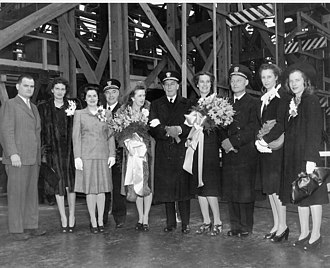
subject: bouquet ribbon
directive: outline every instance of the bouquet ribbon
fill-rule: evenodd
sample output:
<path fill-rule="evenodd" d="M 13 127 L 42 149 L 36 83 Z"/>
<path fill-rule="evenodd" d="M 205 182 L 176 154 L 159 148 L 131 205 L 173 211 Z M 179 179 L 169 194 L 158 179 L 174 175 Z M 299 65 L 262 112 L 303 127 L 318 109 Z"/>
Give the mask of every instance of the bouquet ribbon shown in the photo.
<path fill-rule="evenodd" d="M 202 125 L 207 116 L 202 116 L 202 114 L 196 111 L 192 111 L 189 115 L 185 115 L 186 119 L 184 123 L 190 127 L 192 127 L 187 139 L 186 144 L 185 144 L 187 148 L 184 162 L 183 169 L 192 174 L 193 160 L 194 153 L 198 145 L 198 187 L 202 187 L 204 184 L 202 179 L 203 163 L 204 136 Z"/>
<path fill-rule="evenodd" d="M 124 143 L 129 152 L 127 162 L 127 167 L 125 176 L 124 185 L 133 185 L 134 190 L 137 195 L 143 196 L 143 180 L 144 176 L 143 171 L 143 163 L 146 159 L 147 148 L 141 137 L 137 133 L 133 133 L 132 138 L 124 140 Z"/>

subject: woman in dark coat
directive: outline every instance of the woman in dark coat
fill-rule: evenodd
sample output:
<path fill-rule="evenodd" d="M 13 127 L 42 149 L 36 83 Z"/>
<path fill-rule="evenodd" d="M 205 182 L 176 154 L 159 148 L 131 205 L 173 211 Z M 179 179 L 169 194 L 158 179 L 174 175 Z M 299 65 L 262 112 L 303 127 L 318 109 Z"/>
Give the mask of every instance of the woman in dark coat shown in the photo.
<path fill-rule="evenodd" d="M 302 63 L 292 65 L 287 69 L 288 77 L 286 83 L 288 87 L 294 95 L 290 102 L 287 118 L 286 134 L 284 146 L 284 180 L 281 189 L 280 198 L 283 203 L 290 203 L 291 184 L 300 172 L 305 171 L 311 174 L 320 160 L 319 150 L 321 145 L 322 125 L 322 113 L 318 97 L 312 94 L 312 89 L 311 80 L 315 74 L 315 70 L 312 66 Z M 311 250 L 320 246 L 322 239 L 320 232 L 322 217 L 322 204 L 328 203 L 328 197 L 326 183 L 323 183 L 311 196 L 301 201 L 298 205 L 298 210 L 301 232 L 299 238 L 293 245 L 302 247 L 306 250 Z M 309 231 L 309 222 L 310 210 L 312 215 L 312 232 Z"/>
<path fill-rule="evenodd" d="M 68 100 L 66 96 L 69 90 L 69 86 L 68 81 L 60 77 L 54 79 L 51 85 L 51 92 L 53 96 L 51 99 L 38 105 L 38 109 L 41 117 L 41 144 L 46 150 L 45 156 L 47 164 L 55 171 L 59 178 L 59 183 L 55 190 L 55 194 L 58 208 L 60 213 L 62 226 L 62 232 L 72 232 L 75 224 L 75 203 L 76 195 L 74 191 L 75 176 L 74 175 L 74 163 L 72 145 L 72 134 L 73 116 L 75 108 L 79 106 L 77 101 Z M 65 204 L 64 197 L 67 193 L 69 209 L 69 222 L 68 222 L 65 210 Z"/>
<path fill-rule="evenodd" d="M 203 169 L 202 176 L 204 185 L 198 188 L 198 161 L 199 157 L 197 147 L 195 151 L 193 162 L 193 175 L 194 187 L 198 196 L 199 203 L 203 218 L 203 223 L 196 232 L 199 234 L 210 232 L 212 236 L 218 235 L 222 230 L 222 223 L 220 219 L 220 213 L 219 209 L 218 196 L 220 196 L 220 164 L 219 149 L 221 145 L 218 130 L 217 128 L 208 132 L 207 130 L 203 130 L 204 135 L 203 154 Z M 201 98 L 207 97 L 210 93 L 214 80 L 214 76 L 208 72 L 199 72 L 194 77 L 194 81 L 200 92 Z M 209 213 L 209 206 L 211 207 L 214 222 L 213 229 Z"/>
<path fill-rule="evenodd" d="M 279 83 L 281 71 L 277 65 L 273 64 L 262 64 L 259 70 L 259 74 L 264 88 L 266 92 L 261 98 L 259 114 L 261 123 L 261 128 L 257 136 L 258 138 L 255 143 L 257 148 L 260 153 L 260 175 L 262 183 L 262 192 L 268 195 L 273 215 L 274 225 L 270 232 L 263 237 L 276 242 L 282 241 L 283 237 L 287 238 L 288 236 L 289 230 L 286 223 L 286 206 L 283 205 L 279 198 L 279 193 L 281 180 L 283 169 L 283 147 L 279 148 L 272 147 L 272 142 L 280 138 L 280 136 L 284 133 L 285 117 L 289 102 L 289 95 L 283 87 Z M 263 131 L 266 125 L 275 123 L 275 124 L 268 133 L 264 132 Z"/>

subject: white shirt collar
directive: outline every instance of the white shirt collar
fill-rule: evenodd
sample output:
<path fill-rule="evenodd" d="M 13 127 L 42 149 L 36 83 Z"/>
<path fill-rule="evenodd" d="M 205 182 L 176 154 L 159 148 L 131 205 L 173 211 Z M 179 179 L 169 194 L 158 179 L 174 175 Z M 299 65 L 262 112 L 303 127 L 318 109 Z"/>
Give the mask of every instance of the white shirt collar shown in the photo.
<path fill-rule="evenodd" d="M 171 98 L 173 103 L 174 103 L 176 98 L 176 95 L 172 97 L 168 97 L 167 95 L 168 102 L 169 100 L 169 103 Z"/>
<path fill-rule="evenodd" d="M 238 97 L 234 96 L 234 100 L 237 101 L 235 100 L 240 100 L 246 93 L 245 91 L 243 94 Z"/>
<path fill-rule="evenodd" d="M 109 109 L 109 106 L 111 111 L 115 108 L 118 103 L 118 100 L 117 102 L 111 105 L 107 104 L 107 109 Z"/>
<path fill-rule="evenodd" d="M 29 99 L 24 97 L 19 94 L 18 95 L 27 105 L 29 101 Z"/>

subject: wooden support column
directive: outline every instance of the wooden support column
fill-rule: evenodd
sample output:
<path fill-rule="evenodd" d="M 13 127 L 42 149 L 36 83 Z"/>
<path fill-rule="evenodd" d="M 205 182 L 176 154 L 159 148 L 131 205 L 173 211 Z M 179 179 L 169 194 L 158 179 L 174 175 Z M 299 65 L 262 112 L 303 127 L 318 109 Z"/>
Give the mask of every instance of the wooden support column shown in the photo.
<path fill-rule="evenodd" d="M 110 10 L 111 26 L 110 24 L 111 34 L 110 38 L 111 42 L 111 61 L 110 65 L 112 76 L 112 78 L 118 79 L 122 84 L 121 89 L 123 94 L 130 90 L 130 78 L 129 59 L 128 24 L 128 13 L 127 4 L 120 4 L 115 3 L 110 5 Z"/>
<path fill-rule="evenodd" d="M 230 45 L 230 33 L 229 29 L 226 24 L 226 16 L 220 15 L 218 20 L 218 34 L 223 42 L 222 46 L 218 54 L 217 61 L 217 83 L 220 88 L 219 94 L 223 96 L 228 96 L 228 90 L 226 90 L 228 83 L 228 73 L 230 65 L 231 46 Z M 220 11 L 221 14 L 228 12 L 230 4 L 226 3 L 217 3 L 217 11 Z"/>
<path fill-rule="evenodd" d="M 276 29 L 276 42 L 277 40 L 276 47 L 276 59 L 277 57 L 276 63 L 283 71 L 285 67 L 285 50 L 284 35 L 278 34 L 279 33 L 283 33 L 285 32 L 284 17 L 284 4 L 282 3 L 277 3 L 275 4 L 276 10 L 276 17 L 275 15 L 276 23 L 275 21 Z"/>
<path fill-rule="evenodd" d="M 76 68 L 76 59 L 73 52 L 70 48 L 69 44 L 65 36 L 64 28 L 59 27 L 59 66 L 60 76 L 68 80 L 71 91 L 69 97 L 77 97 L 77 89 Z M 75 26 L 75 19 L 74 17 L 75 13 L 74 9 L 64 14 L 60 17 L 67 22 L 70 30 L 74 32 Z"/>
<path fill-rule="evenodd" d="M 167 17 L 166 32 L 168 36 L 168 37 L 173 44 L 176 44 L 175 35 L 176 24 L 177 10 L 177 4 L 173 3 L 168 3 L 167 6 Z M 176 68 L 175 61 L 174 61 L 170 58 L 169 57 L 168 64 L 168 69 L 173 70 L 177 69 Z"/>

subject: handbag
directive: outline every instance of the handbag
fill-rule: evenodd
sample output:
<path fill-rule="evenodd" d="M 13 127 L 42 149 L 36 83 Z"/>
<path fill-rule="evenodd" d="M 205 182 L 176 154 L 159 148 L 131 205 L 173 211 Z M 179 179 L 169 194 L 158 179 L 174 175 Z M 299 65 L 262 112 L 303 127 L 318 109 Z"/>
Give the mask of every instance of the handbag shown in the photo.
<path fill-rule="evenodd" d="M 257 134 L 258 139 L 262 139 L 264 135 L 268 134 L 271 130 L 276 124 L 276 120 L 274 118 L 273 120 L 269 120 L 263 124 L 262 128 L 259 131 L 258 136 Z M 268 147 L 273 150 L 278 150 L 283 147 L 285 136 L 283 132 L 277 139 L 272 141 L 273 142 L 269 142 Z"/>
<path fill-rule="evenodd" d="M 298 178 L 293 181 L 292 184 L 291 201 L 294 205 L 300 202 L 304 199 L 311 195 L 314 192 L 327 180 L 330 175 L 330 168 L 320 167 L 316 167 L 316 168 L 313 173 L 309 174 L 305 173 L 307 172 L 302 172 L 298 174 Z"/>
<path fill-rule="evenodd" d="M 56 188 L 58 184 L 60 179 L 58 175 L 53 168 L 48 165 L 47 163 L 41 162 L 39 177 L 43 178 L 45 182 L 47 182 L 49 185 L 50 186 L 55 189 Z"/>

